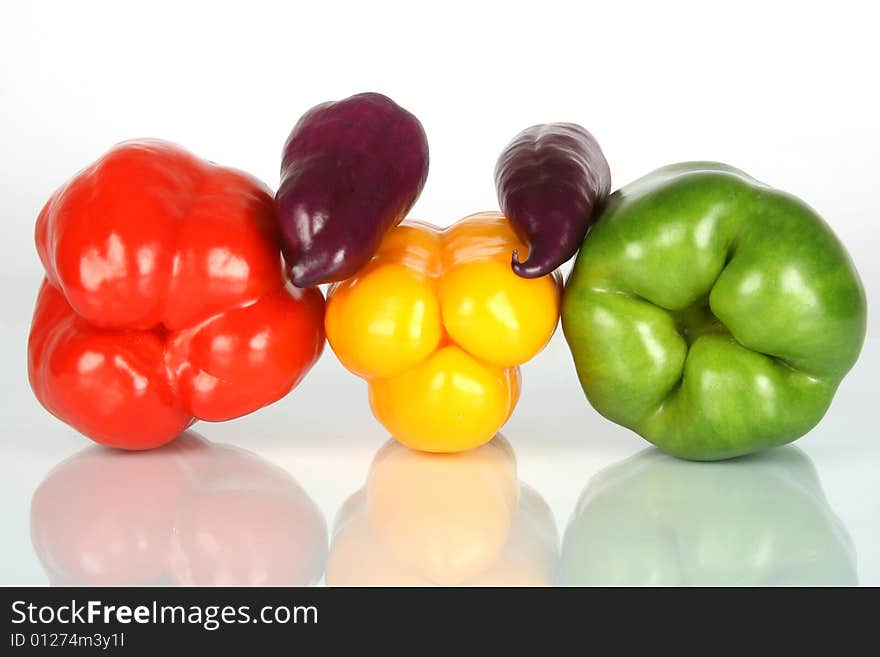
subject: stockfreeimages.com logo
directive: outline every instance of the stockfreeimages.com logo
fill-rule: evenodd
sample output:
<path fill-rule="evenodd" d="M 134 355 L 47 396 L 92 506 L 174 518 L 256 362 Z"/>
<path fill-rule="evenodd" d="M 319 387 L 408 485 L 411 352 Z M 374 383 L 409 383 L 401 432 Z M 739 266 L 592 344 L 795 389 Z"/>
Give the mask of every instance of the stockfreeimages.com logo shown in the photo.
<path fill-rule="evenodd" d="M 267 624 L 318 624 L 318 609 L 314 606 L 299 606 L 271 605 L 262 607 L 254 613 L 249 605 L 238 606 L 226 605 L 162 605 L 155 601 L 146 605 L 110 605 L 98 600 L 90 600 L 83 603 L 73 600 L 68 604 L 52 605 L 38 605 L 20 600 L 12 603 L 12 623 L 37 625 L 48 624 L 79 624 L 86 625 L 99 623 L 128 625 L 132 623 L 141 624 L 182 624 L 201 625 L 205 630 L 214 631 L 226 624 L 262 623 Z"/>

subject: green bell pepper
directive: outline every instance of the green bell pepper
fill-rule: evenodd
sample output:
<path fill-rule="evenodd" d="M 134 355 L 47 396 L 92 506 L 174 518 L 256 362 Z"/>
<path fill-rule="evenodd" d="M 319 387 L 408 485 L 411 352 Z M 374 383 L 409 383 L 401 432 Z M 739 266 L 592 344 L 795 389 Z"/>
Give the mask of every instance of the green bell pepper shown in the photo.
<path fill-rule="evenodd" d="M 793 196 L 768 187 L 736 169 L 719 163 L 691 162 L 664 167 L 613 194 L 583 244 L 564 292 L 562 324 L 586 398 L 603 416 L 633 430 L 672 455 L 695 460 L 719 460 L 794 441 L 815 426 L 826 411 L 841 380 L 857 359 L 865 336 L 866 300 L 859 277 L 846 251 L 827 224 L 811 208 Z"/>

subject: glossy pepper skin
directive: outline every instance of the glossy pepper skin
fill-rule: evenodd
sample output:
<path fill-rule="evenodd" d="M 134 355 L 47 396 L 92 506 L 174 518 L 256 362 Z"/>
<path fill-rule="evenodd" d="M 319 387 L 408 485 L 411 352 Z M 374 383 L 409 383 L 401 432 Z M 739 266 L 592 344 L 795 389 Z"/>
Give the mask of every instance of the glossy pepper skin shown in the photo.
<path fill-rule="evenodd" d="M 434 452 L 455 452 L 473 448 L 490 440 L 509 417 L 518 398 L 520 386 L 518 365 L 535 356 L 549 340 L 557 323 L 560 300 L 560 280 L 552 275 L 530 280 L 519 278 L 508 267 L 511 248 L 524 248 L 500 213 L 475 214 L 442 231 L 424 223 L 408 221 L 390 231 L 372 260 L 353 277 L 334 286 L 329 291 L 325 326 L 330 344 L 345 367 L 368 380 L 372 412 L 396 439 L 415 449 Z"/>
<path fill-rule="evenodd" d="M 37 219 L 36 244 L 47 275 L 37 300 L 29 341 L 29 381 L 39 401 L 53 414 L 97 442 L 126 449 L 148 449 L 170 441 L 197 419 L 216 421 L 238 417 L 279 399 L 292 389 L 313 364 L 323 348 L 323 297 L 317 289 L 296 290 L 284 279 L 277 232 L 275 204 L 267 187 L 246 174 L 208 163 L 169 143 L 153 140 L 123 142 L 61 187 L 49 200 Z"/>
<path fill-rule="evenodd" d="M 840 382 L 857 358 L 865 335 L 866 301 L 859 277 L 846 251 L 827 224 L 802 201 L 760 183 L 740 171 L 719 163 L 691 162 L 664 167 L 615 193 L 584 243 L 565 289 L 562 324 L 587 398 L 602 415 L 633 430 L 669 453 L 688 459 L 711 460 L 728 458 L 787 443 L 809 431 L 824 415 Z"/>
<path fill-rule="evenodd" d="M 293 129 L 284 145 L 280 186 L 276 195 L 285 256 L 293 283 L 301 287 L 343 280 L 351 276 L 366 263 L 378 247 L 385 233 L 400 222 L 418 198 L 427 178 L 429 160 L 427 138 L 417 118 L 385 96 L 375 93 L 363 93 L 339 101 L 320 104 L 303 115 Z"/>
<path fill-rule="evenodd" d="M 611 172 L 597 140 L 586 130 L 573 122 L 532 125 L 518 134 L 500 155 L 495 167 L 495 184 L 501 210 L 507 216 L 520 239 L 531 247 L 528 258 L 520 262 L 518 253 L 514 252 L 511 265 L 518 275 L 529 278 L 544 276 L 572 258 L 580 246 L 601 205 L 611 190 Z"/>

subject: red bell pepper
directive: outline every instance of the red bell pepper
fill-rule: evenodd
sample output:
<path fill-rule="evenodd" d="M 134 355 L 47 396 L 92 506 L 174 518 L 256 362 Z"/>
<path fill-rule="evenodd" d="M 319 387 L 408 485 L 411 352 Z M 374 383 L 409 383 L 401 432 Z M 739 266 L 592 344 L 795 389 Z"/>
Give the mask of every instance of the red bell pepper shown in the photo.
<path fill-rule="evenodd" d="M 61 187 L 49 200 L 37 219 L 36 245 L 47 275 L 37 300 L 29 342 L 29 379 L 37 398 L 50 412 L 99 443 L 129 449 L 149 449 L 172 440 L 197 419 L 220 421 L 242 416 L 282 397 L 297 384 L 322 352 L 324 299 L 319 289 L 297 289 L 284 280 L 275 204 L 270 189 L 249 175 L 200 160 L 179 147 L 161 141 L 143 140 L 121 143 Z"/>

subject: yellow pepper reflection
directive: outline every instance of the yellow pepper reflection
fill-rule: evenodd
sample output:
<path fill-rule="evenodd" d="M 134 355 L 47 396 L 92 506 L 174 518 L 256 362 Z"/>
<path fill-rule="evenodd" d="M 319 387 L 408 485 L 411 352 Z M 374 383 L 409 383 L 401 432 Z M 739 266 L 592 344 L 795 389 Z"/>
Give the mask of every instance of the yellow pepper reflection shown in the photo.
<path fill-rule="evenodd" d="M 515 456 L 508 442 L 498 435 L 492 441 L 476 449 L 458 454 L 434 454 L 412 451 L 392 439 L 375 456 L 364 487 L 348 499 L 338 514 L 326 570 L 327 585 L 552 585 L 557 557 L 558 534 L 550 509 L 537 493 L 517 480 Z"/>

